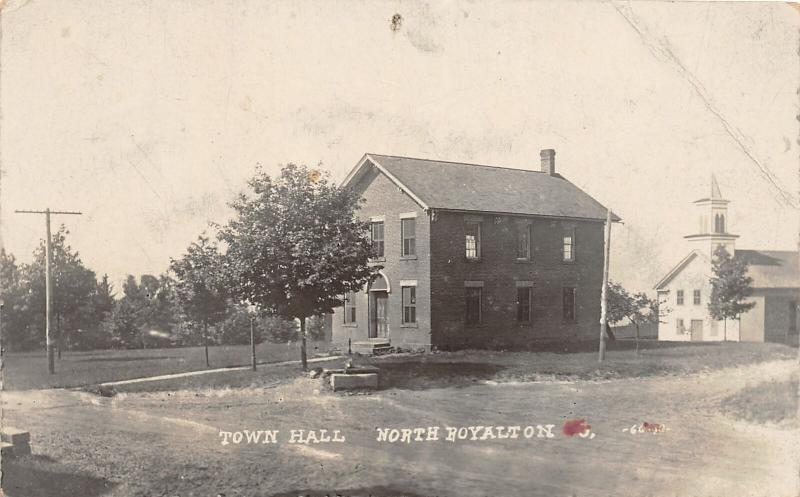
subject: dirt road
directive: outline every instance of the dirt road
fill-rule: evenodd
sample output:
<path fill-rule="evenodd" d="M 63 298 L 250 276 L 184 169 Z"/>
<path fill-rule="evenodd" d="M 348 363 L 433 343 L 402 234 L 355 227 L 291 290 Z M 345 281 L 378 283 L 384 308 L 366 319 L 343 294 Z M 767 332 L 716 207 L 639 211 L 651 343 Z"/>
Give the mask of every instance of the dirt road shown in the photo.
<path fill-rule="evenodd" d="M 721 399 L 745 387 L 789 375 L 798 367 L 795 361 L 776 361 L 692 376 L 571 383 L 470 384 L 461 388 L 386 390 L 372 395 L 348 396 L 326 392 L 317 381 L 304 379 L 267 389 L 127 395 L 109 399 L 71 391 L 4 392 L 4 423 L 31 430 L 34 460 L 7 467 L 6 488 L 8 495 L 146 495 L 185 496 L 285 495 L 368 492 L 374 495 L 406 495 L 742 496 L 796 496 L 800 487 L 798 480 L 800 434 L 795 430 L 744 424 L 721 416 L 716 408 Z M 445 441 L 447 427 L 521 426 L 518 438 Z M 440 426 L 439 440 L 406 443 L 377 442 L 377 428 L 409 428 Z M 221 444 L 220 431 L 279 430 L 277 444 Z M 347 441 L 304 445 L 288 443 L 291 429 L 339 429 Z M 585 419 L 595 437 L 566 436 L 560 431 L 565 420 Z M 662 424 L 668 431 L 633 435 L 629 428 L 644 422 Z M 523 435 L 524 426 L 554 425 L 552 438 Z M 33 476 L 41 482 L 37 489 L 27 488 Z M 70 484 L 83 491 L 70 494 Z"/>

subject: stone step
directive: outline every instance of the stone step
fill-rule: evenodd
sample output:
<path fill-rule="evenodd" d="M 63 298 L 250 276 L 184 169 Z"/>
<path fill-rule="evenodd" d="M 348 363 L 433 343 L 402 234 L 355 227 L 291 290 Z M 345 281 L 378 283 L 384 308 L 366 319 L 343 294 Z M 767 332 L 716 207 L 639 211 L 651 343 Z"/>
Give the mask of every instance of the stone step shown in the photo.
<path fill-rule="evenodd" d="M 367 355 L 374 355 L 387 352 L 391 347 L 390 342 L 385 339 L 371 339 L 368 341 L 362 341 L 352 342 L 351 347 L 351 352 Z"/>
<path fill-rule="evenodd" d="M 12 443 L 6 442 L 0 442 L 0 458 L 5 457 L 14 457 L 14 447 Z"/>
<path fill-rule="evenodd" d="M 26 431 L 12 427 L 7 426 L 0 429 L 0 441 L 13 445 L 13 452 L 15 456 L 21 456 L 31 454 L 30 443 L 30 434 Z"/>
<path fill-rule="evenodd" d="M 362 373 L 360 374 L 332 374 L 330 377 L 331 388 L 335 391 L 347 390 L 378 389 L 378 374 L 374 373 Z"/>

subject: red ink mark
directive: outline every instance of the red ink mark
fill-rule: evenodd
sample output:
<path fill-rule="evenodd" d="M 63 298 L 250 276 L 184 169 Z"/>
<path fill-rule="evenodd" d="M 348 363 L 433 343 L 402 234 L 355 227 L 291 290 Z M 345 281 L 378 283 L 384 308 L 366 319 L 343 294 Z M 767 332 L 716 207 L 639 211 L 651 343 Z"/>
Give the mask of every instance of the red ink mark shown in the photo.
<path fill-rule="evenodd" d="M 591 425 L 587 424 L 584 419 L 574 419 L 565 421 L 562 430 L 563 434 L 570 437 L 581 434 L 591 429 Z"/>
<path fill-rule="evenodd" d="M 642 431 L 652 433 L 661 432 L 665 431 L 665 426 L 661 424 L 657 423 L 653 423 L 643 422 L 641 429 Z"/>

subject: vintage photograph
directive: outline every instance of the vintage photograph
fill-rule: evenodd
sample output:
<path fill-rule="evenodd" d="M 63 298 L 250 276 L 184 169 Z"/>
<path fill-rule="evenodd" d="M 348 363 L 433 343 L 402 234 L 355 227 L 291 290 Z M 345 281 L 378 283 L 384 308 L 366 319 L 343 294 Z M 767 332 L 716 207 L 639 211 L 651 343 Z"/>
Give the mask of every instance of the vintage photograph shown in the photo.
<path fill-rule="evenodd" d="M 800 497 L 799 339 L 800 279 L 800 9 L 797 3 L 707 1 L 225 0 L 0 0 L 0 494 L 12 497 L 611 497 Z"/>

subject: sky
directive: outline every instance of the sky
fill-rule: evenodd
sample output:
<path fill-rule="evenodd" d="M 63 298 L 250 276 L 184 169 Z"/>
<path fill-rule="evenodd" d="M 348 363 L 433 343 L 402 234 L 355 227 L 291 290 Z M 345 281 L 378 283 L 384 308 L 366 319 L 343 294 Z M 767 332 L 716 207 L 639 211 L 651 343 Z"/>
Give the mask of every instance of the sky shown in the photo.
<path fill-rule="evenodd" d="M 634 290 L 648 290 L 690 250 L 684 238 L 697 224 L 691 201 L 709 195 L 711 173 L 716 174 L 723 196 L 731 200 L 728 222 L 740 248 L 796 250 L 798 245 L 798 10 L 784 3 L 662 2 L 382 1 L 76 1 L 11 0 L 4 3 L 0 57 L 0 231 L 4 247 L 25 262 L 44 234 L 44 218 L 13 213 L 15 209 L 81 210 L 82 216 L 53 217 L 54 227 L 63 222 L 70 229 L 69 241 L 88 267 L 120 284 L 126 274 L 160 273 L 212 222 L 223 223 L 232 216 L 228 204 L 259 164 L 271 173 L 289 161 L 319 166 L 340 182 L 365 152 L 538 169 L 540 148 L 556 148 L 556 170 L 623 218 L 612 230 L 611 277 Z M 395 13 L 403 20 L 392 29 Z"/>

